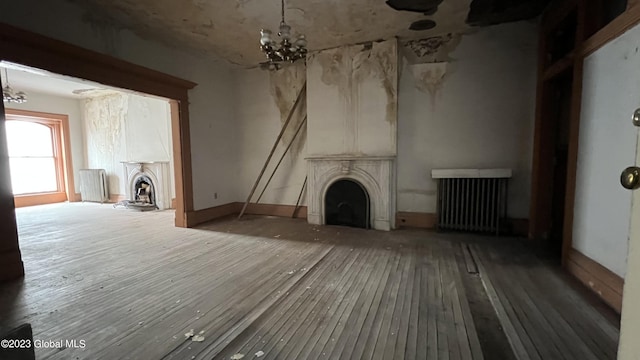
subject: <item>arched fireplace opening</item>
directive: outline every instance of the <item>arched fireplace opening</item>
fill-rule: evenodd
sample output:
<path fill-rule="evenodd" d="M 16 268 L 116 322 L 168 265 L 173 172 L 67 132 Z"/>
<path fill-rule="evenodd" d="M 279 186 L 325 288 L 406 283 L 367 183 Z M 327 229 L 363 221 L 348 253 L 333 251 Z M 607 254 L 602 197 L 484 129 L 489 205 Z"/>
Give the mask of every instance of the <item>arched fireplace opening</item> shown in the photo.
<path fill-rule="evenodd" d="M 325 199 L 325 223 L 328 225 L 338 225 L 370 229 L 370 202 L 368 193 L 362 185 L 355 181 L 348 179 L 342 179 L 333 183 L 326 192 Z"/>
<path fill-rule="evenodd" d="M 133 201 L 129 202 L 127 207 L 131 208 L 132 207 L 141 210 L 151 210 L 157 208 L 156 200 L 155 187 L 151 178 L 145 175 L 141 175 L 136 177 L 133 183 Z"/>

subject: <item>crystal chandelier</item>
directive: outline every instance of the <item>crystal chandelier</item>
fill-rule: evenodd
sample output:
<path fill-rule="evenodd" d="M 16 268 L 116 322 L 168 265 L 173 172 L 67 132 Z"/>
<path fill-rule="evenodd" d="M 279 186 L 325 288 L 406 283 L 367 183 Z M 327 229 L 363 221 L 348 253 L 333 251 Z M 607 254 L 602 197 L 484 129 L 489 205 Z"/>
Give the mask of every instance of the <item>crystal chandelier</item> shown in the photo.
<path fill-rule="evenodd" d="M 5 74 L 6 84 L 3 90 L 3 101 L 11 103 L 11 102 L 16 103 L 24 103 L 27 101 L 27 97 L 25 93 L 21 91 L 17 92 L 17 93 L 10 87 L 9 82 L 7 69 L 5 67 Z"/>
<path fill-rule="evenodd" d="M 285 21 L 284 4 L 284 0 L 281 0 L 281 13 L 282 19 L 279 28 L 278 36 L 282 39 L 278 44 L 272 37 L 272 31 L 265 29 L 260 30 L 261 36 L 260 41 L 261 49 L 265 54 L 268 60 L 264 64 L 271 68 L 279 69 L 283 63 L 292 63 L 297 60 L 305 58 L 307 51 L 307 42 L 303 34 L 299 34 L 295 41 L 291 41 L 291 27 Z"/>

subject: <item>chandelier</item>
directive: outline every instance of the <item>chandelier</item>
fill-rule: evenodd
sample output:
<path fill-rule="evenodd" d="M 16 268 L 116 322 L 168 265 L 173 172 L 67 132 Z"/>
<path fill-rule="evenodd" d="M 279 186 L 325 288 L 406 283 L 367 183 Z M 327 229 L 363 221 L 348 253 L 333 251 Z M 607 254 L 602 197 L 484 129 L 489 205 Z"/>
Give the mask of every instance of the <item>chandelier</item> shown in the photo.
<path fill-rule="evenodd" d="M 265 54 L 268 60 L 264 64 L 273 69 L 279 69 L 283 63 L 292 63 L 297 60 L 305 58 L 307 51 L 306 47 L 307 43 L 305 36 L 301 33 L 293 42 L 291 38 L 291 27 L 285 21 L 284 0 L 281 0 L 281 13 L 282 19 L 279 28 L 278 36 L 281 38 L 278 44 L 272 37 L 272 32 L 267 29 L 261 29 L 260 33 L 261 35 L 260 41 L 261 49 Z"/>
<path fill-rule="evenodd" d="M 8 73 L 5 67 L 5 74 L 6 84 L 3 90 L 3 101 L 11 103 L 11 102 L 16 103 L 25 103 L 27 100 L 27 96 L 24 92 L 20 91 L 16 93 L 9 85 Z"/>

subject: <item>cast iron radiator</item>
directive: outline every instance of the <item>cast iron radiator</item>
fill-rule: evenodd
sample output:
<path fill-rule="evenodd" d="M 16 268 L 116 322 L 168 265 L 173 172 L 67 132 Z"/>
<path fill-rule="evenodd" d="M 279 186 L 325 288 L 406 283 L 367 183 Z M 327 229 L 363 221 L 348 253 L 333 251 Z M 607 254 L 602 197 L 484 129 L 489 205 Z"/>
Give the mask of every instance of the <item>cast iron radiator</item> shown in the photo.
<path fill-rule="evenodd" d="M 437 226 L 439 230 L 451 230 L 473 232 L 483 232 L 499 234 L 507 214 L 507 203 L 508 181 L 511 176 L 511 169 L 461 169 L 459 170 L 432 170 L 432 177 L 438 181 L 437 190 L 437 214 L 438 222 Z"/>
<path fill-rule="evenodd" d="M 86 201 L 98 202 L 103 203 L 108 201 L 109 197 L 107 187 L 107 177 L 104 169 L 81 169 L 79 172 L 81 197 L 83 202 Z"/>

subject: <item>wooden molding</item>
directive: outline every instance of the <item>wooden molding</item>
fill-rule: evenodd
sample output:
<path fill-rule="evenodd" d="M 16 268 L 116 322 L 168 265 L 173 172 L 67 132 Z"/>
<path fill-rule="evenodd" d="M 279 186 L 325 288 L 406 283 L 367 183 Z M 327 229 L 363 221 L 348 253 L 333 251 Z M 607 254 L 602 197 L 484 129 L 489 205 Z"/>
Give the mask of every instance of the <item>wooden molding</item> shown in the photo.
<path fill-rule="evenodd" d="M 568 260 L 566 263 L 567 270 L 593 291 L 606 303 L 619 313 L 621 312 L 624 280 L 620 277 L 595 261 L 584 255 L 575 249 L 572 248 L 569 253 Z"/>
<path fill-rule="evenodd" d="M 190 211 L 186 213 L 186 227 L 193 227 L 199 224 L 211 221 L 220 218 L 239 213 L 241 206 L 239 202 L 235 202 L 230 203 L 205 209 L 200 210 Z"/>
<path fill-rule="evenodd" d="M 187 212 L 187 227 L 192 227 L 202 223 L 215 220 L 227 216 L 239 214 L 244 203 L 238 202 L 233 202 L 222 205 L 205 209 Z M 295 208 L 295 205 L 265 204 L 249 203 L 244 214 L 286 217 L 291 217 Z M 307 218 L 307 206 L 299 206 L 296 218 Z"/>
<path fill-rule="evenodd" d="M 409 212 L 396 212 L 396 225 L 398 228 L 403 227 L 410 227 L 430 229 L 435 229 L 437 224 L 437 214 L 433 213 Z"/>
<path fill-rule="evenodd" d="M 580 48 L 580 53 L 583 58 L 588 56 L 608 43 L 621 35 L 639 23 L 640 23 L 640 6 L 635 6 L 639 1 L 633 1 L 633 6 L 628 6 L 627 10 L 589 38 L 585 40 Z"/>
<path fill-rule="evenodd" d="M 69 202 L 78 202 L 82 201 L 82 198 L 81 193 L 74 193 L 73 198 L 68 199 Z"/>
<path fill-rule="evenodd" d="M 291 218 L 295 209 L 295 205 L 264 204 L 249 203 L 245 212 L 247 214 L 272 216 L 287 217 Z M 307 218 L 307 206 L 299 206 L 296 216 L 296 218 Z M 239 204 L 243 205 L 242 203 Z"/>
<path fill-rule="evenodd" d="M 0 57 L 4 60 L 48 70 L 56 73 L 90 80 L 122 88 L 129 89 L 173 99 L 185 99 L 186 91 L 196 86 L 193 82 L 182 79 L 107 55 L 83 48 L 9 25 L 0 23 Z"/>
<path fill-rule="evenodd" d="M 67 194 L 64 192 L 55 192 L 51 193 L 35 194 L 22 195 L 18 195 L 14 197 L 15 208 L 47 204 L 64 202 L 67 201 Z"/>
<path fill-rule="evenodd" d="M 13 280 L 20 278 L 24 276 L 24 268 L 19 249 L 10 249 L 9 251 L 0 251 L 0 263 L 2 263 L 2 271 L 0 271 L 0 282 L 3 282 Z"/>
<path fill-rule="evenodd" d="M 171 201 L 171 209 L 175 209 L 176 205 L 176 198 L 172 198 Z"/>
<path fill-rule="evenodd" d="M 114 194 L 110 194 L 109 197 L 109 202 L 112 203 L 116 203 L 127 199 L 126 196 L 127 195 Z"/>

